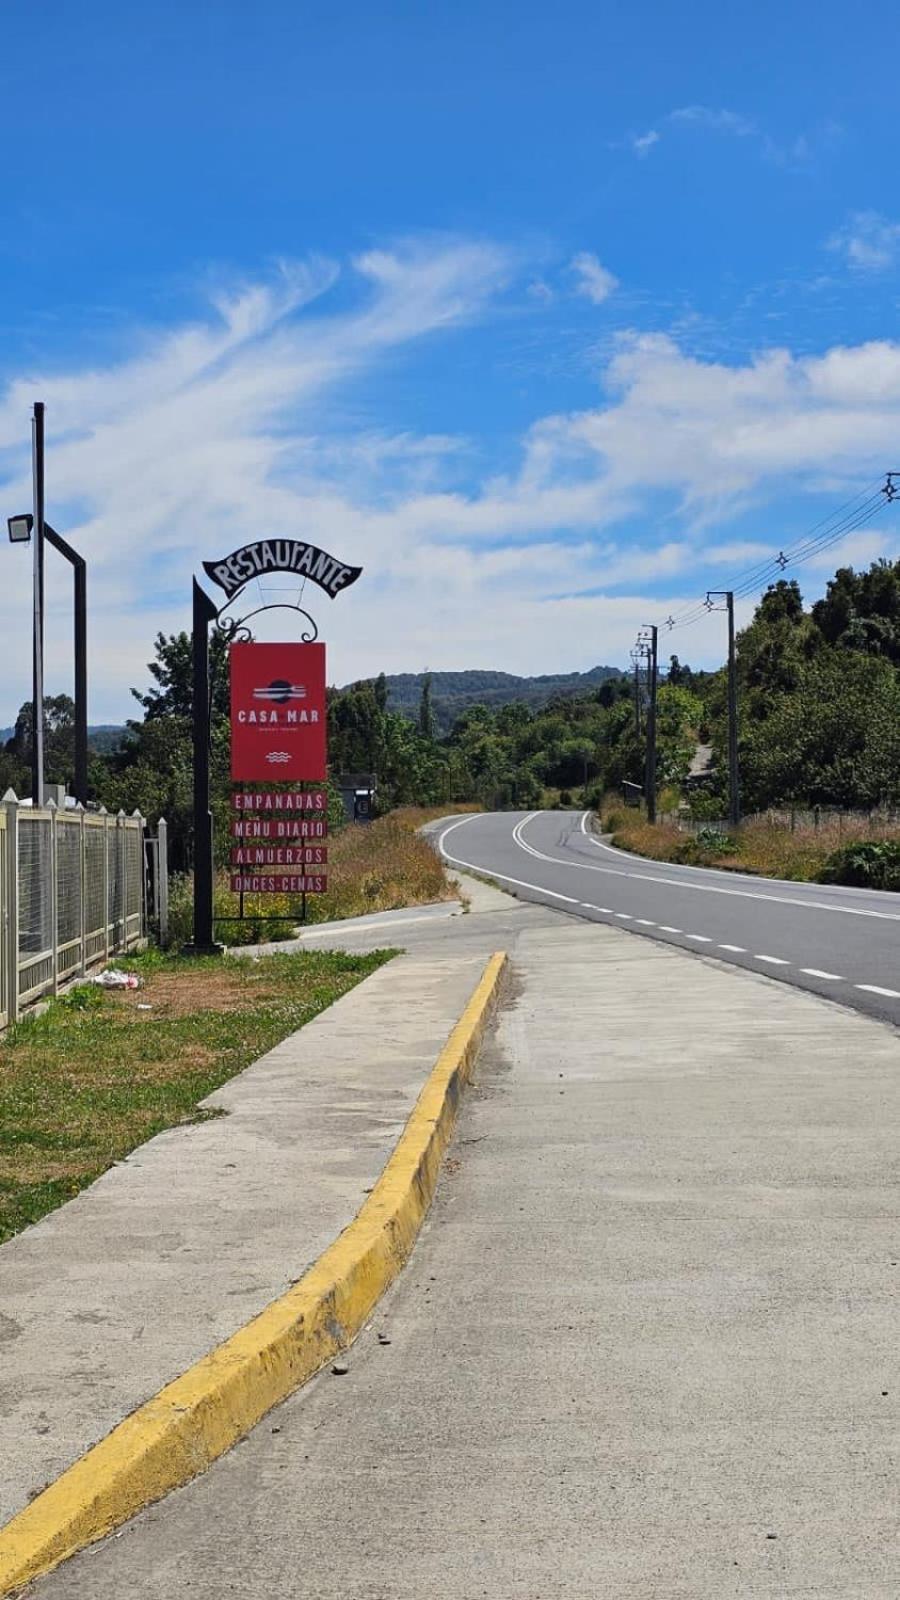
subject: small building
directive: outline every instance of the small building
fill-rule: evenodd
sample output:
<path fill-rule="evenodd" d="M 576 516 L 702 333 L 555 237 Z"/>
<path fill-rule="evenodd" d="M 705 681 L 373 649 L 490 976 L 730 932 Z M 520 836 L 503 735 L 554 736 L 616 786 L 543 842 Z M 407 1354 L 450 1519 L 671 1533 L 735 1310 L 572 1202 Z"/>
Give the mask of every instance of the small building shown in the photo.
<path fill-rule="evenodd" d="M 375 774 L 364 772 L 339 774 L 334 780 L 340 792 L 347 820 L 351 822 L 367 822 L 373 820 L 375 813 L 375 801 L 377 790 L 377 778 Z"/>

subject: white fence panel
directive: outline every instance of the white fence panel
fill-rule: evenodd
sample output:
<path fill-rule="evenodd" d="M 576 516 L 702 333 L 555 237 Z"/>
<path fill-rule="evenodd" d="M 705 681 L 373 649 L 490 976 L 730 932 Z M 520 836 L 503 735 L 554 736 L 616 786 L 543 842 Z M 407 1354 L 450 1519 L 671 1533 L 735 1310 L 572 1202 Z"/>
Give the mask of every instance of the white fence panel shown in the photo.
<path fill-rule="evenodd" d="M 137 814 L 129 817 L 54 808 L 33 808 L 8 797 L 0 810 L 0 1027 L 17 1017 L 21 1008 L 117 954 L 134 948 L 146 935 L 144 854 L 144 820 Z"/>

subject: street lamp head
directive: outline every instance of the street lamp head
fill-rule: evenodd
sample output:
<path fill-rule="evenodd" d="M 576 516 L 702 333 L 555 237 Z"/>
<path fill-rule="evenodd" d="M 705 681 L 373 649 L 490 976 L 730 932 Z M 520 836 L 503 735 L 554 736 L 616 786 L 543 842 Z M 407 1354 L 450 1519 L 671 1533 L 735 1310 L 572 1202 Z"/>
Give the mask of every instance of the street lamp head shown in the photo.
<path fill-rule="evenodd" d="M 15 543 L 30 543 L 33 524 L 33 517 L 30 513 L 8 518 L 8 531 L 10 542 Z"/>

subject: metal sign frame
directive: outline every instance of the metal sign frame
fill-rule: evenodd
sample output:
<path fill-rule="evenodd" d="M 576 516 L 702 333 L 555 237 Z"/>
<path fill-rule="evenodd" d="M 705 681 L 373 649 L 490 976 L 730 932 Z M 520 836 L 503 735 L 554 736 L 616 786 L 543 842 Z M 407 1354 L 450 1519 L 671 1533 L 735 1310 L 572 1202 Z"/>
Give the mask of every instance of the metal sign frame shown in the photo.
<path fill-rule="evenodd" d="M 214 937 L 214 921 L 239 921 L 243 915 L 243 896 L 240 905 L 241 917 L 215 919 L 213 905 L 214 881 L 213 816 L 210 801 L 210 747 L 213 685 L 209 665 L 210 626 L 214 626 L 226 645 L 236 641 L 251 642 L 250 621 L 264 612 L 285 609 L 307 620 L 300 642 L 311 643 L 319 639 L 316 621 L 299 603 L 277 602 L 256 607 L 241 617 L 224 615 L 248 583 L 270 571 L 287 571 L 318 584 L 331 598 L 356 581 L 364 569 L 343 564 L 321 549 L 292 540 L 275 539 L 249 543 L 219 562 L 203 562 L 204 572 L 226 591 L 226 601 L 218 607 L 195 576 L 192 581 L 192 688 L 194 893 L 192 941 L 184 947 L 184 953 L 200 955 L 221 954 L 224 948 Z M 275 923 L 296 920 L 283 917 L 253 919 Z M 305 892 L 302 896 L 302 920 L 305 916 Z M 266 559 L 266 549 L 271 547 L 271 560 Z"/>

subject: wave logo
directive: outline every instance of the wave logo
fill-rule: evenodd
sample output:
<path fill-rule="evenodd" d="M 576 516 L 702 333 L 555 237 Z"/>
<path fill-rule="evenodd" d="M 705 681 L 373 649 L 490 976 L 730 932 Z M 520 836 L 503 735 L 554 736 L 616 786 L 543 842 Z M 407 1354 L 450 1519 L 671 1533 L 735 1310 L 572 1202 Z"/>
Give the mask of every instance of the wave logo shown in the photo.
<path fill-rule="evenodd" d="M 286 680 L 276 679 L 266 686 L 253 688 L 253 700 L 269 703 L 283 704 L 293 701 L 305 700 L 307 696 L 307 687 L 302 684 L 292 684 Z"/>
<path fill-rule="evenodd" d="M 289 762 L 291 758 L 289 752 L 279 752 L 273 751 L 266 754 L 266 761 L 271 764 L 284 764 Z"/>

